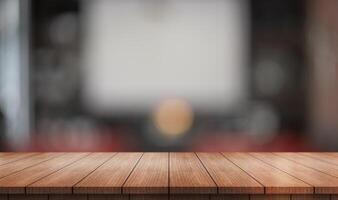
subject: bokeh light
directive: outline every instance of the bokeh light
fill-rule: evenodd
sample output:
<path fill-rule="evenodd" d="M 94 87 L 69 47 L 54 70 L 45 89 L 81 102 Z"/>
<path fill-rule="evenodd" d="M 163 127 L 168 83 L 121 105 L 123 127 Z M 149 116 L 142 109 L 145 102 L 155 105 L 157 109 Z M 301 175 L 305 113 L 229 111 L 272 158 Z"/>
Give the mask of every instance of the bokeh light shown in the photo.
<path fill-rule="evenodd" d="M 187 132 L 191 127 L 193 123 L 193 117 L 194 119 L 193 111 L 192 107 L 185 101 L 180 99 L 168 99 L 159 103 L 159 104 L 155 109 L 153 115 L 153 121 L 155 126 L 159 131 L 161 133 L 169 137 L 174 137 L 179 136 Z"/>

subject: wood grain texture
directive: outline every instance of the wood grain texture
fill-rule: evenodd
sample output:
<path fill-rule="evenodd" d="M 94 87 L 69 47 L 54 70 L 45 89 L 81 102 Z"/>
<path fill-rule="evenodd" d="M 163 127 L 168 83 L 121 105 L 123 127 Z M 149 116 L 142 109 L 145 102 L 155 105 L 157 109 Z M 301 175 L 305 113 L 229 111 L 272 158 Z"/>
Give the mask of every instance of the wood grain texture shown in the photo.
<path fill-rule="evenodd" d="M 336 165 L 338 165 L 338 154 L 330 153 L 300 153 L 298 154 L 306 155 L 306 156 L 315 158 L 315 159 L 323 161 L 329 163 Z"/>
<path fill-rule="evenodd" d="M 145 153 L 131 174 L 126 182 L 123 187 L 123 193 L 130 194 L 168 194 L 169 178 L 169 170 L 168 159 L 169 153 Z"/>
<path fill-rule="evenodd" d="M 8 200 L 8 195 L 6 194 L 0 194 L 0 200 Z"/>
<path fill-rule="evenodd" d="M 291 195 L 281 195 L 275 194 L 271 195 L 272 194 L 268 195 L 250 195 L 250 200 L 291 200 Z"/>
<path fill-rule="evenodd" d="M 15 194 L 10 194 L 9 196 L 9 200 L 48 200 L 48 195 L 31 195 Z"/>
<path fill-rule="evenodd" d="M 166 195 L 160 194 L 134 194 L 130 195 L 130 200 L 169 200 L 169 196 L 167 193 Z"/>
<path fill-rule="evenodd" d="M 23 200 L 43 199 L 56 200 L 92 200 L 137 199 L 141 200 L 164 199 L 184 200 L 195 199 L 228 200 L 269 199 L 317 200 L 338 199 L 338 179 L 336 175 L 338 168 L 338 154 L 334 153 L 30 153 L 0 153 L 0 161 L 2 157 L 4 165 L 0 165 L 0 200 L 18 199 Z M 19 160 L 14 156 L 19 155 Z"/>
<path fill-rule="evenodd" d="M 85 193 L 98 194 L 122 194 L 122 187 L 125 182 L 138 161 L 141 157 L 143 153 L 118 153 L 113 157 L 76 185 L 75 185 L 73 189 L 74 193 L 80 193 L 87 194 Z"/>
<path fill-rule="evenodd" d="M 88 198 L 88 200 L 129 200 L 129 195 L 125 195 L 111 194 L 98 194 L 90 195 L 89 193 Z"/>
<path fill-rule="evenodd" d="M 330 195 L 292 195 L 291 198 L 293 200 L 330 200 Z"/>
<path fill-rule="evenodd" d="M 89 153 L 68 153 L 52 159 L 41 163 L 37 165 L 28 168 L 0 179 L 0 193 L 21 194 L 25 194 L 25 187 L 42 178 L 80 159 Z"/>
<path fill-rule="evenodd" d="M 201 194 L 194 194 L 186 195 L 188 194 L 184 195 L 179 195 L 175 194 L 177 195 L 170 195 L 170 200 L 209 200 L 210 198 L 210 196 L 209 195 Z"/>
<path fill-rule="evenodd" d="M 170 153 L 170 162 L 169 160 L 170 165 L 169 170 L 170 168 L 170 193 L 173 194 L 185 193 L 192 194 L 212 194 L 217 193 L 217 187 L 212 179 L 197 157 L 194 153 Z"/>
<path fill-rule="evenodd" d="M 314 191 L 312 186 L 286 173 L 251 156 L 246 153 L 223 153 L 227 158 L 249 174 L 259 182 L 265 187 L 265 193 L 270 194 L 302 194 L 313 193 Z"/>
<path fill-rule="evenodd" d="M 225 194 L 221 195 L 223 194 L 219 195 L 210 195 L 210 200 L 249 200 L 249 195 L 239 194 L 229 194 L 223 195 Z"/>
<path fill-rule="evenodd" d="M 84 178 L 110 158 L 116 153 L 93 153 L 71 164 L 52 174 L 47 176 L 32 184 L 26 187 L 26 192 L 30 194 L 72 194 L 72 187 L 77 183 Z"/>
<path fill-rule="evenodd" d="M 323 154 L 321 153 L 334 156 L 338 157 L 338 152 L 310 152 L 307 153 L 313 154 Z M 300 153 L 306 153 L 308 152 L 299 152 Z"/>
<path fill-rule="evenodd" d="M 206 168 L 209 173 L 215 182 L 218 188 L 218 193 L 239 194 L 243 193 L 246 194 L 260 194 L 264 193 L 264 187 L 245 172 L 228 160 L 222 155 L 219 153 L 197 153 L 197 155 Z"/>
<path fill-rule="evenodd" d="M 3 165 L 0 166 L 0 178 L 4 177 L 16 172 L 20 171 L 24 169 L 51 159 L 61 155 L 64 153 L 38 153 L 40 154 L 35 154 L 31 156 L 27 157 L 25 157 L 22 159 Z"/>
<path fill-rule="evenodd" d="M 297 153 L 274 153 L 277 155 L 281 156 L 285 158 L 301 164 L 306 166 L 317 170 L 338 178 L 338 165 L 333 164 L 319 160 L 315 158 Z M 323 158 L 325 157 L 323 152 Z M 332 160 L 334 160 L 333 157 Z"/>
<path fill-rule="evenodd" d="M 321 172 L 284 158 L 271 153 L 252 153 L 253 156 L 291 175 L 315 187 L 315 193 L 326 194 L 334 194 L 338 193 L 338 179 L 334 177 Z"/>
<path fill-rule="evenodd" d="M 0 156 L 0 165 L 2 165 L 16 161 L 24 158 L 29 157 L 36 154 L 37 153 L 1 153 Z"/>
<path fill-rule="evenodd" d="M 55 195 L 51 194 L 53 195 L 48 195 L 48 200 L 87 200 L 87 195 L 79 194 L 53 194 Z"/>

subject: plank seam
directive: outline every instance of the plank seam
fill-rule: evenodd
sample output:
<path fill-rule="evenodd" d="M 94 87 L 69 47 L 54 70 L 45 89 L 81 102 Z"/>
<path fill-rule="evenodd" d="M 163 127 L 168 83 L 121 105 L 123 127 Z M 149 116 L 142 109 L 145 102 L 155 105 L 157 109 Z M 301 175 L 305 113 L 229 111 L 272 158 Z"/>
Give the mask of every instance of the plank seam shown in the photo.
<path fill-rule="evenodd" d="M 195 151 L 194 153 L 195 155 L 198 159 L 208 174 L 209 176 L 215 184 L 217 187 L 216 186 L 217 194 L 219 194 L 219 187 L 214 179 L 211 175 L 202 161 L 199 157 L 197 153 Z M 210 194 L 209 196 L 211 196 Z"/>
<path fill-rule="evenodd" d="M 25 186 L 25 194 L 27 194 L 27 187 L 43 179 L 44 178 L 45 178 L 65 168 L 66 167 L 67 167 L 84 158 L 90 155 L 91 154 L 93 153 L 88 153 L 88 154 L 72 162 L 71 162 L 57 170 L 54 171 L 47 175 L 42 177 L 31 183 Z"/>
<path fill-rule="evenodd" d="M 115 156 L 118 154 L 116 153 L 115 153 L 111 156 L 105 161 L 101 164 L 99 165 L 94 169 L 82 178 L 77 182 L 74 184 L 73 185 L 71 189 L 72 190 L 72 194 L 74 194 L 74 186 L 76 186 L 78 184 L 87 177 L 95 171 L 100 167 L 110 160 Z"/>
<path fill-rule="evenodd" d="M 35 152 L 34 153 L 33 155 L 23 156 L 23 157 L 16 160 L 12 160 L 12 161 L 0 164 L 0 166 L 6 165 L 17 161 L 31 157 L 39 153 Z"/>
<path fill-rule="evenodd" d="M 333 177 L 338 178 L 338 176 L 336 176 L 332 175 L 320 170 L 304 164 L 300 162 L 290 159 L 284 156 L 281 156 L 277 154 L 273 153 L 273 154 L 288 160 L 302 165 L 304 166 L 312 169 L 325 174 Z M 331 164 L 332 165 L 331 163 L 327 163 L 327 164 Z M 317 161 L 321 162 L 320 160 Z"/>
<path fill-rule="evenodd" d="M 33 152 L 35 153 L 32 155 L 25 156 L 16 160 L 8 161 L 10 162 L 0 164 L 0 166 L 6 165 L 14 162 L 28 158 L 34 156 L 38 154 L 37 152 Z"/>
<path fill-rule="evenodd" d="M 300 153 L 300 155 L 306 156 L 306 157 L 317 160 L 322 162 L 326 162 L 325 163 L 333 165 L 338 166 L 338 164 L 332 163 L 330 162 L 317 157 L 314 157 L 310 155 L 304 153 Z M 337 156 L 332 156 L 335 157 Z"/>
<path fill-rule="evenodd" d="M 253 153 L 248 153 L 248 155 L 256 159 L 261 161 L 262 162 L 266 163 L 266 164 L 271 166 L 276 169 L 281 171 L 289 175 L 290 176 L 291 176 L 309 185 L 310 186 L 312 186 L 313 190 L 313 195 L 315 192 L 315 186 L 295 176 L 291 174 L 290 174 L 287 172 L 267 162 L 266 162 L 263 160 L 253 155 L 251 154 Z M 283 159 L 285 158 L 281 157 L 279 157 Z M 309 167 L 304 166 L 307 168 Z M 292 200 L 292 195 L 291 198 Z"/>
<path fill-rule="evenodd" d="M 134 171 L 137 165 L 138 165 L 144 154 L 144 152 L 142 152 L 142 154 L 131 171 L 130 172 L 124 181 L 121 187 L 121 194 L 125 194 L 123 192 L 123 189 L 127 181 L 131 175 Z M 129 195 L 130 197 L 130 194 Z"/>
<path fill-rule="evenodd" d="M 58 157 L 63 155 L 66 153 L 61 153 L 61 154 L 54 157 L 52 157 L 48 159 L 34 164 L 30 166 L 24 168 L 18 171 L 16 171 L 2 177 L 0 177 L 0 179 L 4 178 L 11 175 L 18 173 L 26 169 L 33 167 L 42 163 Z"/>
<path fill-rule="evenodd" d="M 247 172 L 238 165 L 225 156 L 223 153 L 219 152 L 224 158 L 236 166 L 245 173 L 252 178 L 263 187 L 264 193 L 262 194 L 266 194 L 266 187 L 260 182 L 249 173 Z"/>

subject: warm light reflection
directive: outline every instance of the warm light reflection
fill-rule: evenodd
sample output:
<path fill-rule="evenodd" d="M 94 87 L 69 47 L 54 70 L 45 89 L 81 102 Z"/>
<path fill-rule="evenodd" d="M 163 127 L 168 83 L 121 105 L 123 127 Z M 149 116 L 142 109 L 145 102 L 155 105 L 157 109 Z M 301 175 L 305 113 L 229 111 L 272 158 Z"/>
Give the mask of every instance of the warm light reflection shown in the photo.
<path fill-rule="evenodd" d="M 165 135 L 172 137 L 178 136 L 183 134 L 187 132 L 191 128 L 193 121 L 193 111 L 190 105 L 186 102 L 180 99 L 169 99 L 161 102 L 156 108 L 153 114 L 153 120 L 156 127 L 159 131 Z"/>

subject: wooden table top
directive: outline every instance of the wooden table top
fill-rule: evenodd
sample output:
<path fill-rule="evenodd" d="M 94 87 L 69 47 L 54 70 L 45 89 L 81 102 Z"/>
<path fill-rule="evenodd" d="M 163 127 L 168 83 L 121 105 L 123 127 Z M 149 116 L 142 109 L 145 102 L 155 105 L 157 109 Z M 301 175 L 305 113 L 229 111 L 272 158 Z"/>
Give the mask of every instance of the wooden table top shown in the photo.
<path fill-rule="evenodd" d="M 159 195 L 154 199 L 159 199 L 159 196 L 178 196 L 182 199 L 193 199 L 188 197 L 183 198 L 182 195 L 198 196 L 202 196 L 208 199 L 222 195 L 238 195 L 260 197 L 278 195 L 290 199 L 292 195 L 300 196 L 315 195 L 322 195 L 321 199 L 327 197 L 333 199 L 338 192 L 338 153 L 171 153 L 144 153 L 136 152 L 134 153 L 0 153 L 0 199 L 10 199 L 11 195 L 58 195 L 72 194 L 85 195 L 87 200 L 88 195 L 100 195 L 107 194 L 130 198 L 133 195 Z"/>

